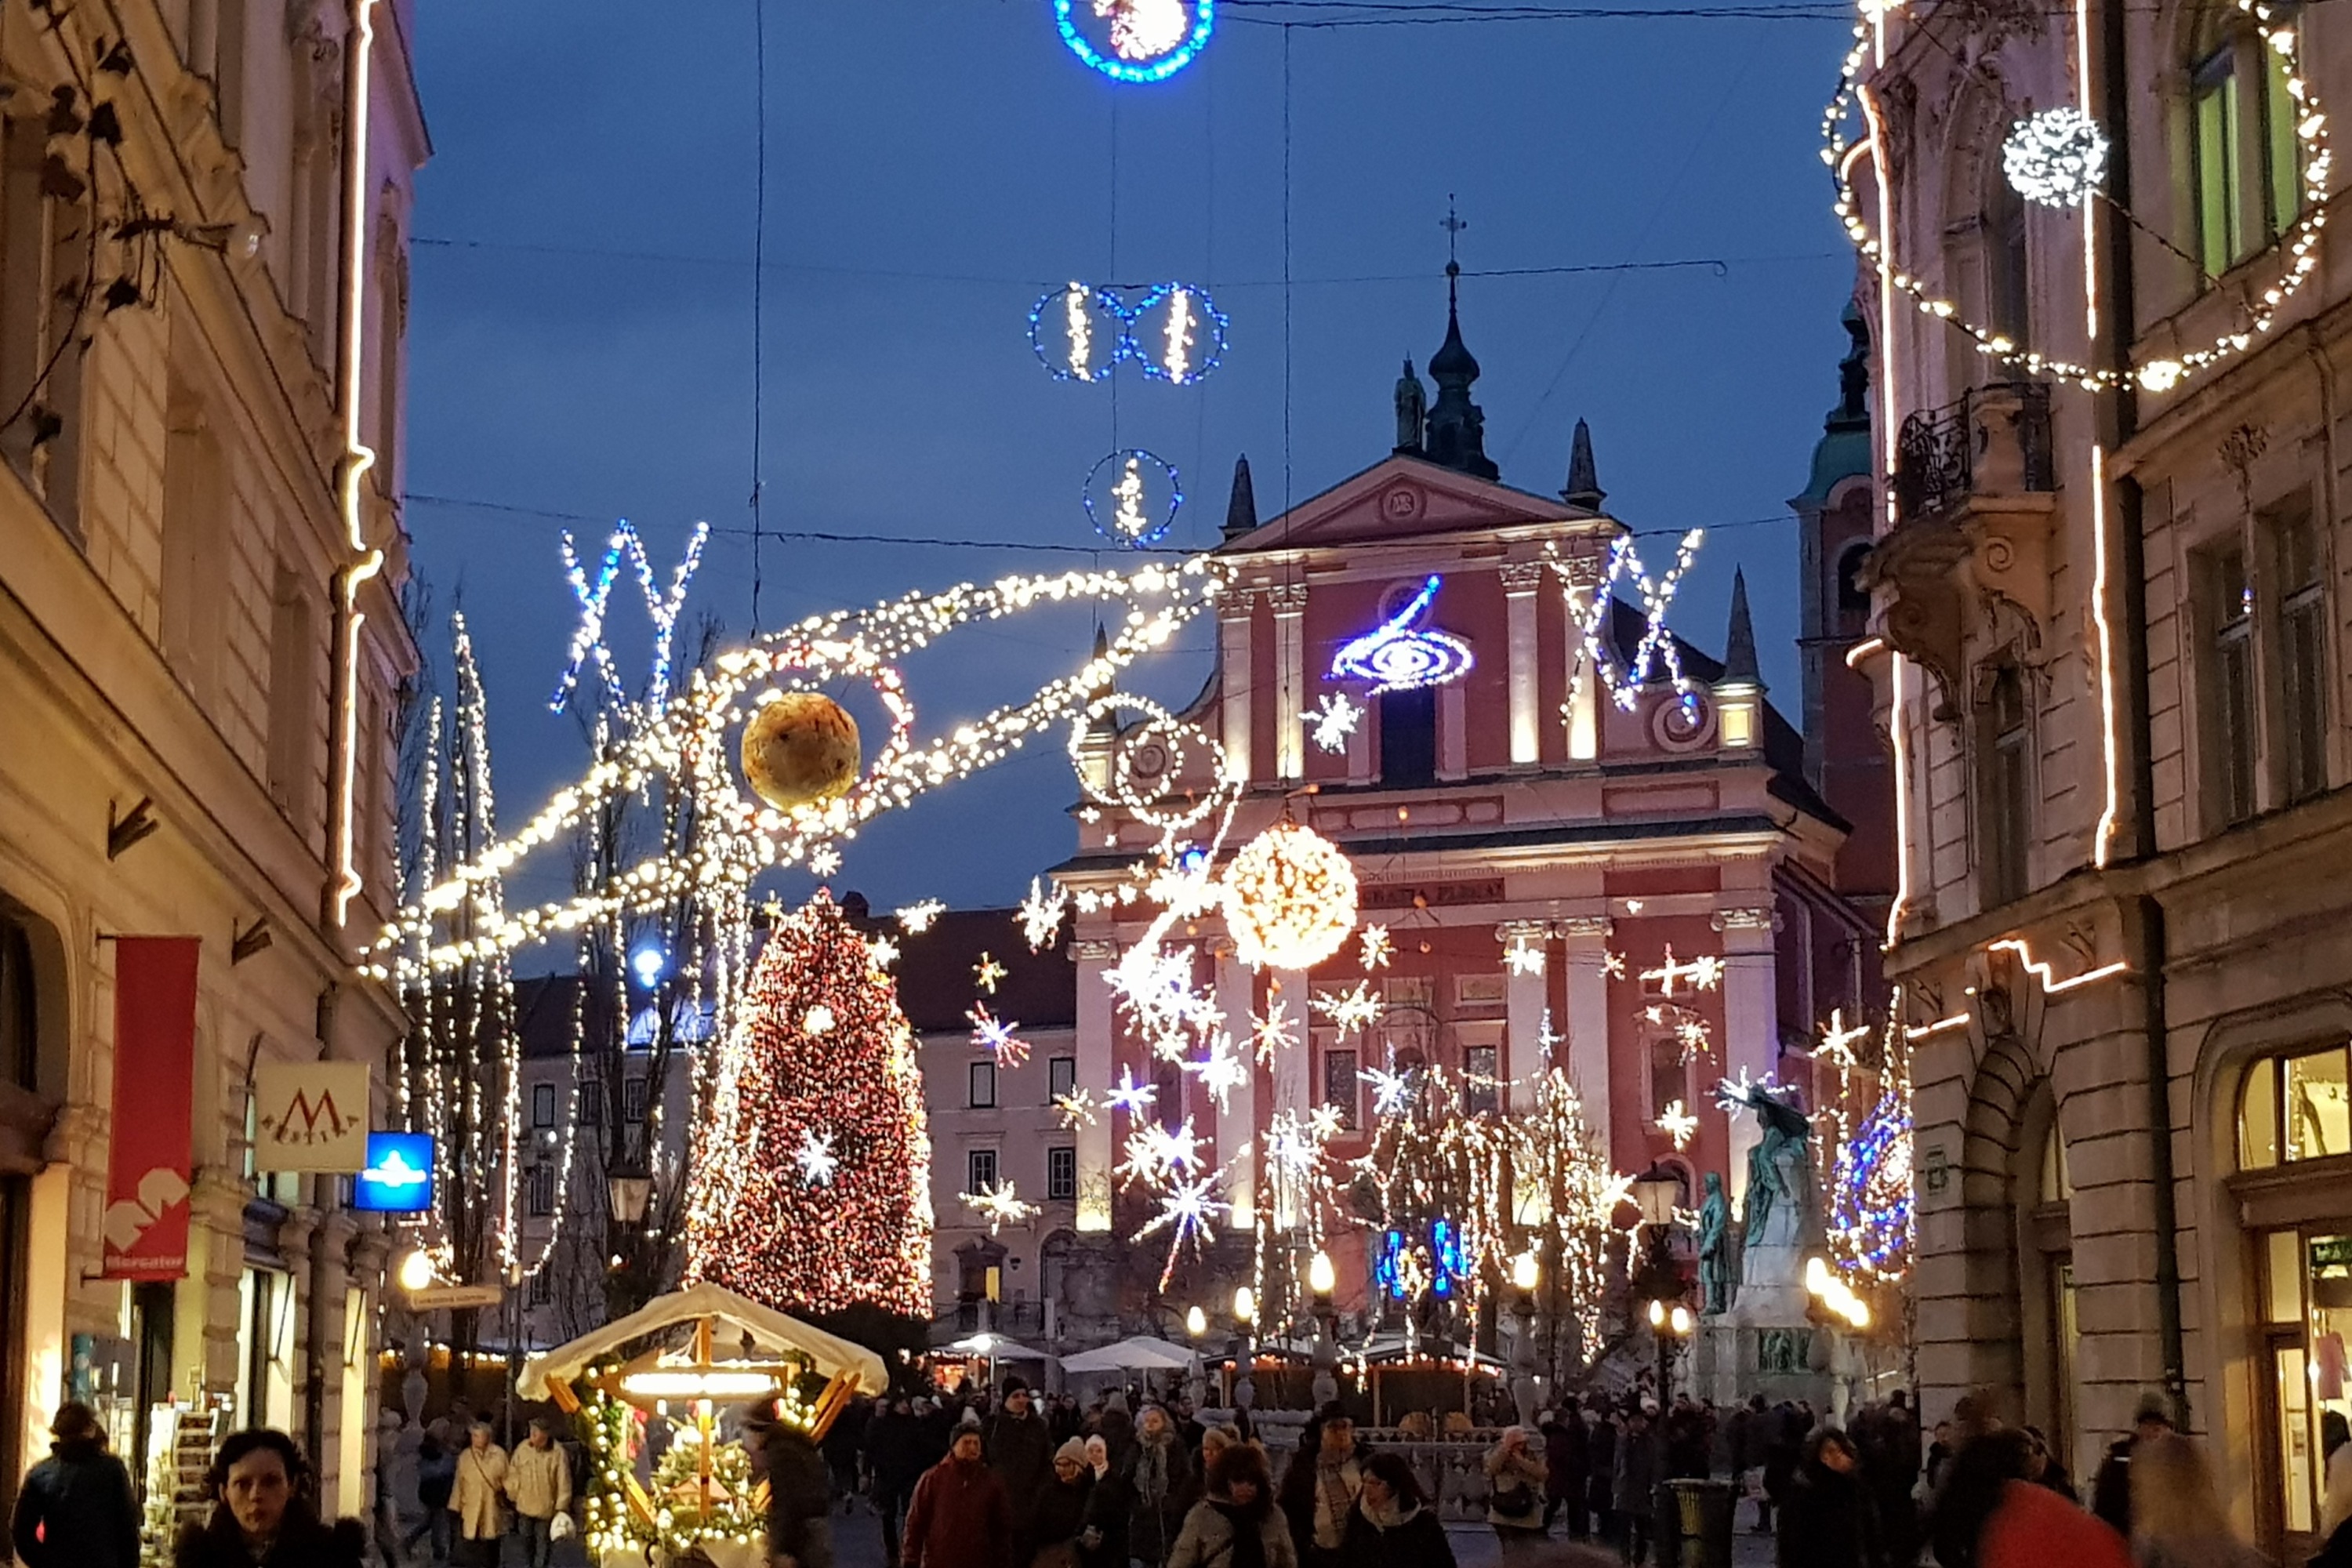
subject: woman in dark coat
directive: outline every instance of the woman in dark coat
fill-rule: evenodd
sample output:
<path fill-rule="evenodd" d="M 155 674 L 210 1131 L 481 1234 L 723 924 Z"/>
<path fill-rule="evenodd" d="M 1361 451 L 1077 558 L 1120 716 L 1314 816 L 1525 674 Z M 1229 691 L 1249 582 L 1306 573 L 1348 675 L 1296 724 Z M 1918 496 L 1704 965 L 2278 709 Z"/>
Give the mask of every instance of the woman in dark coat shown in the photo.
<path fill-rule="evenodd" d="M 1036 1500 L 1034 1510 L 1035 1549 L 1031 1568 L 1078 1568 L 1082 1548 L 1081 1536 L 1086 1525 L 1087 1507 L 1094 1482 L 1087 1461 L 1085 1442 L 1074 1438 L 1065 1441 L 1053 1456 L 1051 1479 L 1046 1481 Z"/>
<path fill-rule="evenodd" d="M 1851 1440 L 1843 1432 L 1825 1428 L 1811 1434 L 1796 1473 L 1787 1483 L 1778 1522 L 1778 1562 L 1781 1568 L 1888 1568 L 1874 1500 L 1859 1472 L 1859 1458 Z"/>
<path fill-rule="evenodd" d="M 1589 1469 L 1588 1497 L 1591 1507 L 1593 1530 L 1602 1540 L 1617 1540 L 1618 1525 L 1612 1506 L 1614 1462 L 1619 1430 L 1604 1408 L 1588 1431 L 1587 1456 Z"/>
<path fill-rule="evenodd" d="M 1107 1441 L 1098 1434 L 1087 1438 L 1083 1448 L 1092 1479 L 1079 1539 L 1081 1568 L 1129 1568 L 1130 1517 L 1135 1497 L 1133 1488 L 1114 1466 Z"/>
<path fill-rule="evenodd" d="M 254 1428 L 231 1434 L 223 1443 L 206 1479 L 206 1489 L 215 1501 L 210 1522 L 201 1527 L 191 1524 L 180 1533 L 173 1549 L 173 1568 L 361 1568 L 367 1547 L 367 1530 L 356 1521 L 321 1521 L 311 1504 L 312 1478 L 299 1447 L 286 1433 L 268 1428 Z"/>
<path fill-rule="evenodd" d="M 1376 1452 L 1365 1463 L 1356 1507 L 1349 1518 L 1339 1559 L 1346 1568 L 1455 1568 L 1455 1559 L 1442 1524 L 1430 1506 L 1409 1463 L 1399 1454 Z"/>

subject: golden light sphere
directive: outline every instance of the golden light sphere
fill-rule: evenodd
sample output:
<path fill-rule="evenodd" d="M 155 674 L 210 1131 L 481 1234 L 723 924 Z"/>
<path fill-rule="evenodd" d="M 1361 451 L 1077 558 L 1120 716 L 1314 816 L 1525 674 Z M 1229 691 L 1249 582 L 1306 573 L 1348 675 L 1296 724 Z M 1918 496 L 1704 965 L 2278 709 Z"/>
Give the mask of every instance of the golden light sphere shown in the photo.
<path fill-rule="evenodd" d="M 1265 831 L 1237 854 L 1223 877 L 1225 914 L 1239 958 L 1254 968 L 1307 970 L 1337 952 L 1355 924 L 1358 904 L 1357 879 L 1346 855 L 1313 830 L 1286 820 Z"/>
<path fill-rule="evenodd" d="M 781 810 L 791 811 L 828 802 L 846 795 L 859 779 L 862 763 L 859 732 L 854 719 L 832 699 L 814 691 L 788 691 L 761 707 L 744 725 L 740 758 L 747 784 L 762 800 Z"/>

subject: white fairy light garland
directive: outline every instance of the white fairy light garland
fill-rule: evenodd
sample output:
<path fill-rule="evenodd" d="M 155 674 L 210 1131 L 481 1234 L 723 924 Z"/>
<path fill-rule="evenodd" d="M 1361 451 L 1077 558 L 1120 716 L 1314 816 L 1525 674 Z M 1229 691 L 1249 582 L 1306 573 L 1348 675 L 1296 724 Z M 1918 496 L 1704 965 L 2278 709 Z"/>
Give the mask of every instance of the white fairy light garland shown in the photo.
<path fill-rule="evenodd" d="M 2300 110 L 2294 134 L 2303 153 L 2303 209 L 2277 242 L 2287 263 L 2282 277 L 2260 292 L 2250 320 L 2218 336 L 2210 346 L 2152 360 L 2126 370 L 2102 370 L 2042 354 L 1963 316 L 1955 301 L 1932 292 L 1925 281 L 1904 269 L 1885 234 L 1874 234 L 1863 216 L 1849 177 L 1858 154 L 1867 152 L 1867 141 L 1849 140 L 1843 128 L 1859 98 L 1864 63 L 1870 55 L 1878 16 L 1865 3 L 1853 30 L 1855 41 L 1843 61 L 1840 87 L 1824 111 L 1822 160 L 1832 171 L 1837 193 L 1832 209 L 1864 258 L 1884 264 L 1885 277 L 1924 313 L 1949 321 L 1971 337 L 1979 353 L 1998 363 L 2017 365 L 2032 375 L 2046 374 L 2095 392 L 2134 384 L 2147 393 L 2168 393 L 2181 382 L 2249 349 L 2255 337 L 2268 332 L 2280 308 L 2316 271 L 2318 235 L 2325 226 L 2331 155 L 2326 137 L 2326 118 L 2302 67 L 2300 35 L 2291 24 L 2275 20 L 2277 9 L 2261 0 L 2235 0 L 2266 46 L 2288 61 L 2287 91 Z"/>

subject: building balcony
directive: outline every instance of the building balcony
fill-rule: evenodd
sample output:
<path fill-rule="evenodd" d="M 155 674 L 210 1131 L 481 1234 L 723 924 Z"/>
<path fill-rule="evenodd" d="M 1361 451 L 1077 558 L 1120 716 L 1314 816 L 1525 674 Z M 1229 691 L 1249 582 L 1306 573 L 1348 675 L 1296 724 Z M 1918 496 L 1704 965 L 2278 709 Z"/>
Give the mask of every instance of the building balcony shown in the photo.
<path fill-rule="evenodd" d="M 1967 704 L 1962 695 L 1970 647 L 2008 647 L 2032 661 L 2042 645 L 2050 616 L 2047 563 L 2056 502 L 2050 388 L 2040 383 L 2001 383 L 1973 389 L 1953 405 L 1910 415 L 1899 431 L 1895 484 L 1896 522 L 1875 544 L 1860 576 L 1876 601 L 1880 628 L 1893 647 L 1935 673 L 1941 689 L 1937 717 L 1956 720 Z"/>

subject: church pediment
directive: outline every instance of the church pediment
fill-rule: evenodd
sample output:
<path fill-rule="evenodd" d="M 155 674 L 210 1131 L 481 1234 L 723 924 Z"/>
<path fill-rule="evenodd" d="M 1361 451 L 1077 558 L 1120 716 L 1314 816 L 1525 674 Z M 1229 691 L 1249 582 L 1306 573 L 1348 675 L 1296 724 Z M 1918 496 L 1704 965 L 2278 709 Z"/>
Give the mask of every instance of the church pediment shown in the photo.
<path fill-rule="evenodd" d="M 1225 554 L 1339 546 L 1425 537 L 1431 538 L 1545 523 L 1612 526 L 1601 514 L 1469 476 L 1412 457 L 1392 457 L 1223 546 Z"/>

